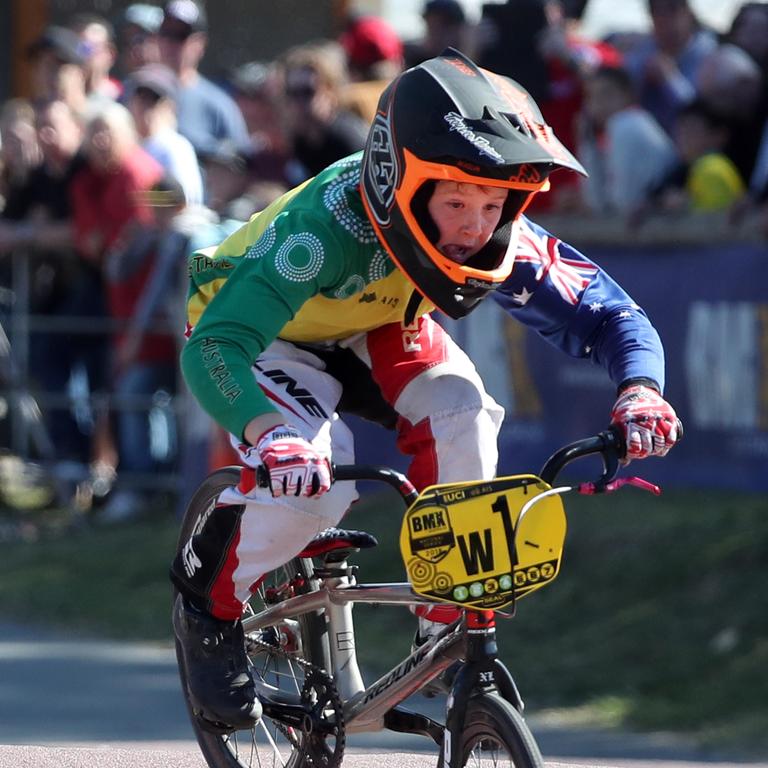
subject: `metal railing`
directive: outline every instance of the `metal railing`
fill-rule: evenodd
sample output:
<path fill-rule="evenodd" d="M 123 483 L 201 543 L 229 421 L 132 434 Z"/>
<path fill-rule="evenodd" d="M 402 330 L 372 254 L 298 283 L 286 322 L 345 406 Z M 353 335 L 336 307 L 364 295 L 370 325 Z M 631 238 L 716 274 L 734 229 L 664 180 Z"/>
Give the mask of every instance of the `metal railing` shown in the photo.
<path fill-rule="evenodd" d="M 72 410 L 79 405 L 71 393 L 43 391 L 36 387 L 30 378 L 30 341 L 34 333 L 82 336 L 108 336 L 127 327 L 127 322 L 104 318 L 31 314 L 30 307 L 31 268 L 28 254 L 17 250 L 8 256 L 11 267 L 11 286 L 0 289 L 0 422 L 6 421 L 8 440 L 5 449 L 21 459 L 40 461 L 55 476 L 64 474 L 69 482 L 80 472 L 85 476 L 89 470 L 86 462 L 80 470 L 73 470 L 69 461 L 65 470 L 60 465 L 60 458 L 46 426 L 45 414 L 54 410 Z M 87 406 L 91 412 L 138 410 L 149 413 L 160 405 L 155 395 L 129 395 L 106 391 L 91 391 L 77 394 L 87 399 Z M 175 466 L 170 462 L 166 471 L 146 473 L 120 473 L 121 484 L 130 487 L 153 490 L 174 491 L 179 486 Z M 168 392 L 161 407 L 177 416 L 181 408 L 179 396 Z M 178 332 L 167 323 L 155 323 L 148 330 L 155 332 Z"/>

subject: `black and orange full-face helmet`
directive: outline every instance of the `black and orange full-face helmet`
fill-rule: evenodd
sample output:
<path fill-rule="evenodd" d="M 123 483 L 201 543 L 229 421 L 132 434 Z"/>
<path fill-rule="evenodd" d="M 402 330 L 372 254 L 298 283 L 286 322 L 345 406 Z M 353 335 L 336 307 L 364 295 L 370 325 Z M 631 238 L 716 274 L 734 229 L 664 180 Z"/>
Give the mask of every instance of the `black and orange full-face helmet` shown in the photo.
<path fill-rule="evenodd" d="M 423 295 L 448 316 L 456 319 L 469 313 L 487 293 L 498 287 L 512 272 L 520 216 L 536 193 L 549 189 L 548 175 L 559 166 L 587 175 L 580 163 L 556 138 L 530 95 L 515 81 L 484 70 L 458 51 L 452 49 L 400 74 L 382 94 L 364 153 L 361 178 L 362 199 L 377 236 L 395 262 Z M 438 231 L 426 209 L 430 193 L 439 179 L 499 187 L 509 190 L 498 227 L 489 242 L 463 265 L 455 262 L 437 250 Z"/>

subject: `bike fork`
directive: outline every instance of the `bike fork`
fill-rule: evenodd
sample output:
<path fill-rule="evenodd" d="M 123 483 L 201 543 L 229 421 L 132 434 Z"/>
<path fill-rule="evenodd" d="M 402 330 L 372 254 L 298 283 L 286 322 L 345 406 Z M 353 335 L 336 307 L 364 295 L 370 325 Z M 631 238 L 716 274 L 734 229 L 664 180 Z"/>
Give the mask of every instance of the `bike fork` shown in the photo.
<path fill-rule="evenodd" d="M 446 706 L 446 721 L 443 738 L 442 762 L 440 768 L 459 768 L 461 759 L 460 748 L 468 704 L 471 696 L 479 690 L 497 688 L 502 697 L 509 701 L 518 711 L 523 712 L 523 702 L 511 675 L 498 656 L 495 626 L 495 615 L 493 611 L 467 611 L 465 618 L 467 643 L 466 648 L 466 662 L 462 665 L 453 682 Z"/>

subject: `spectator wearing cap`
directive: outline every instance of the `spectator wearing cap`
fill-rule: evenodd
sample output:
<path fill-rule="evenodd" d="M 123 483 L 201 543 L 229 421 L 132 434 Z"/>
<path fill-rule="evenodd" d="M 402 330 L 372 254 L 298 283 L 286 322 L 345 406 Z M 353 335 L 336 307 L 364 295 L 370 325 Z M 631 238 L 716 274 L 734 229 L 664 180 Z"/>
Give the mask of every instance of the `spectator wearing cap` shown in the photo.
<path fill-rule="evenodd" d="M 368 123 L 342 105 L 343 90 L 347 81 L 346 64 L 343 50 L 337 42 L 328 40 L 305 44 L 289 49 L 280 59 L 284 82 L 284 115 L 294 157 L 304 167 L 305 178 L 315 175 L 332 163 L 364 148 L 368 131 Z"/>
<path fill-rule="evenodd" d="M 163 18 L 163 13 L 160 7 L 142 3 L 136 3 L 128 6 L 123 13 L 119 27 L 119 53 L 122 70 L 127 75 L 148 64 L 158 63 L 160 58 L 157 35 Z"/>
<path fill-rule="evenodd" d="M 418 40 L 406 43 L 404 51 L 405 67 L 409 68 L 438 55 L 447 47 L 453 47 L 472 54 L 468 49 L 470 32 L 464 9 L 458 0 L 428 0 L 423 7 L 422 16 L 425 26 L 424 36 Z"/>
<path fill-rule="evenodd" d="M 77 34 L 71 30 L 60 26 L 49 26 L 43 32 L 28 48 L 28 55 L 32 63 L 32 73 L 34 97 L 42 101 L 61 99 L 78 115 L 84 115 L 88 102 L 86 88 L 85 56 Z"/>
<path fill-rule="evenodd" d="M 109 76 L 117 57 L 117 51 L 114 41 L 114 28 L 103 16 L 88 13 L 75 15 L 69 22 L 68 26 L 79 37 L 79 46 L 84 58 L 84 65 L 86 81 L 86 92 L 91 104 L 96 103 L 100 100 L 117 100 L 123 91 L 119 81 Z"/>
<path fill-rule="evenodd" d="M 345 51 L 349 76 L 351 81 L 370 81 L 379 80 L 390 81 L 403 70 L 403 44 L 394 28 L 379 16 L 352 14 L 340 38 L 340 42 Z"/>
<path fill-rule="evenodd" d="M 174 72 L 160 64 L 151 64 L 136 70 L 126 82 L 127 105 L 133 117 L 142 146 L 163 168 L 168 175 L 178 182 L 183 191 L 187 205 L 201 205 L 203 201 L 203 184 L 197 158 L 192 144 L 176 130 L 176 101 L 178 86 Z"/>
<path fill-rule="evenodd" d="M 242 114 L 230 96 L 200 73 L 197 68 L 204 55 L 207 43 L 207 20 L 203 7 L 193 0 L 171 0 L 164 6 L 163 19 L 159 31 L 159 41 L 161 62 L 170 68 L 177 76 L 179 83 L 177 110 L 179 132 L 190 140 L 198 154 L 212 151 L 219 142 L 226 140 L 241 146 L 248 146 L 248 134 Z"/>
<path fill-rule="evenodd" d="M 380 95 L 388 84 L 403 69 L 403 44 L 395 30 L 381 17 L 352 14 L 340 38 L 340 42 L 345 51 L 350 81 L 344 89 L 343 104 L 370 124 L 374 119 Z"/>

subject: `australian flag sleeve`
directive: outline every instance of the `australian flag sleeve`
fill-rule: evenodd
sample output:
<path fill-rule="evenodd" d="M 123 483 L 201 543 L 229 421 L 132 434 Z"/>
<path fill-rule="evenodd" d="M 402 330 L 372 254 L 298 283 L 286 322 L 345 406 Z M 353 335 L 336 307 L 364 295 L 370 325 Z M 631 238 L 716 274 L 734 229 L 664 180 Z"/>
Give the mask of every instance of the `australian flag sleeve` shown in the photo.
<path fill-rule="evenodd" d="M 626 380 L 640 377 L 655 380 L 663 392 L 664 382 L 664 356 L 662 344 L 658 334 L 645 313 L 619 285 L 598 266 L 574 248 L 553 236 L 541 227 L 523 217 L 513 270 L 510 276 L 491 296 L 511 315 L 534 330 L 551 344 L 572 356 L 587 358 L 606 369 L 611 379 L 617 386 Z"/>

